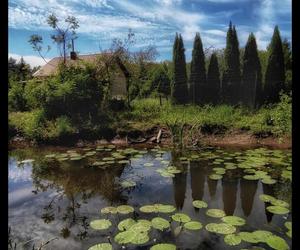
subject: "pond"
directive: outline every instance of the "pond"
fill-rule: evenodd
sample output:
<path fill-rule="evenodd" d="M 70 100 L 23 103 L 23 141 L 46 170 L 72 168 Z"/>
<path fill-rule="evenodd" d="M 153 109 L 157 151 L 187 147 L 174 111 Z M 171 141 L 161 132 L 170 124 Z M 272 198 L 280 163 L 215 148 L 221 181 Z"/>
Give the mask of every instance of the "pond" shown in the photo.
<path fill-rule="evenodd" d="M 104 145 L 91 148 L 33 148 L 13 150 L 9 152 L 9 226 L 10 234 L 9 245 L 14 249 L 37 249 L 41 246 L 45 249 L 190 249 L 291 249 L 292 220 L 291 201 L 291 172 L 292 168 L 291 151 L 272 150 L 264 148 L 249 149 L 245 150 L 212 148 L 194 150 L 176 151 L 170 148 L 117 148 L 113 145 Z M 93 248 L 90 247 L 101 243 L 106 243 Z"/>

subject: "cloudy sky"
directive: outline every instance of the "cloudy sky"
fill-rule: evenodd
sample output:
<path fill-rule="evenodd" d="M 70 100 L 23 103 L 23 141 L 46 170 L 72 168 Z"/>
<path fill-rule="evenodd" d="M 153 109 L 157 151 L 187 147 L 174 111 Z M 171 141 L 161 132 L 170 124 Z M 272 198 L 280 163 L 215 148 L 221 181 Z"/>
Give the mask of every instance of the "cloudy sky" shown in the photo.
<path fill-rule="evenodd" d="M 9 55 L 18 59 L 22 56 L 32 65 L 43 64 L 43 60 L 32 49 L 28 42 L 29 36 L 33 34 L 39 34 L 43 36 L 45 45 L 49 45 L 53 47 L 46 57 L 51 58 L 59 55 L 57 48 L 52 43 L 50 37 L 52 30 L 47 26 L 46 19 L 49 14 L 54 13 L 62 20 L 69 15 L 75 16 L 79 21 L 78 38 L 75 42 L 75 50 L 81 54 L 96 53 L 103 49 L 109 48 L 113 38 L 124 38 L 130 27 L 135 34 L 136 39 L 135 50 L 150 45 L 155 45 L 159 53 L 157 60 L 172 59 L 172 49 L 175 33 L 178 32 L 182 34 L 186 50 L 186 56 L 188 61 L 190 60 L 193 40 L 196 32 L 200 32 L 204 47 L 213 46 L 217 48 L 225 48 L 226 33 L 230 19 L 236 25 L 240 46 L 244 47 L 249 33 L 253 32 L 256 36 L 259 49 L 265 49 L 269 42 L 272 35 L 274 26 L 278 25 L 283 38 L 291 39 L 291 0 L 47 0 L 9 0 Z"/>

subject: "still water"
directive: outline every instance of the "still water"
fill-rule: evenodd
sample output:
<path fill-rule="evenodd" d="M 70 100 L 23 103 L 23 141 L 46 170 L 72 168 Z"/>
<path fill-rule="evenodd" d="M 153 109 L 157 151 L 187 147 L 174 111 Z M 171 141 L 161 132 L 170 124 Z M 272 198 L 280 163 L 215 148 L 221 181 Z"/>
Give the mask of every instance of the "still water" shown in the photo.
<path fill-rule="evenodd" d="M 224 235 L 207 231 L 205 226 L 210 223 L 222 223 L 221 218 L 210 217 L 205 213 L 209 209 L 214 208 L 223 210 L 227 216 L 232 215 L 245 219 L 246 225 L 236 226 L 236 235 L 240 232 L 252 232 L 256 230 L 266 230 L 282 238 L 291 249 L 291 238 L 286 234 L 288 230 L 284 224 L 288 221 L 292 221 L 291 204 L 291 151 L 285 151 L 262 149 L 236 150 L 209 148 L 205 150 L 194 150 L 178 152 L 167 148 L 139 149 L 106 147 L 74 149 L 66 148 L 32 148 L 9 151 L 9 211 L 10 247 L 18 249 L 37 249 L 44 244 L 43 249 L 86 249 L 98 243 L 111 243 L 114 249 L 149 249 L 154 245 L 160 243 L 168 243 L 176 245 L 176 249 L 287 249 L 286 246 L 272 247 L 264 242 L 251 243 L 243 240 L 237 246 L 230 246 L 224 242 Z M 167 219 L 170 223 L 170 227 L 163 230 L 152 229 L 148 232 L 150 240 L 142 244 L 118 244 L 113 238 L 120 230 L 116 227 L 120 221 L 127 218 L 150 220 L 157 216 Z M 289 212 L 282 214 L 271 213 L 266 208 L 272 204 L 263 201 L 258 197 L 262 194 L 266 194 L 289 203 Z M 198 230 L 186 230 L 181 223 L 172 220 L 171 216 L 177 212 L 186 214 L 194 221 L 201 222 L 202 228 Z M 158 203 L 172 205 L 177 209 L 171 213 L 143 213 L 138 209 L 142 206 Z M 109 206 L 116 206 L 127 204 L 134 208 L 134 212 L 127 214 L 101 214 L 100 209 Z M 97 219 L 108 219 L 112 224 L 110 228 L 105 230 L 96 230 L 90 227 L 90 222 Z M 201 200 L 207 203 L 207 208 L 195 208 L 192 203 L 195 200 Z M 259 172 L 268 175 L 261 178 L 245 179 L 244 175 L 254 175 Z M 164 172 L 170 165 L 181 171 L 174 174 Z M 269 185 L 263 178 L 271 180 Z M 215 180 L 213 174 L 218 175 Z"/>

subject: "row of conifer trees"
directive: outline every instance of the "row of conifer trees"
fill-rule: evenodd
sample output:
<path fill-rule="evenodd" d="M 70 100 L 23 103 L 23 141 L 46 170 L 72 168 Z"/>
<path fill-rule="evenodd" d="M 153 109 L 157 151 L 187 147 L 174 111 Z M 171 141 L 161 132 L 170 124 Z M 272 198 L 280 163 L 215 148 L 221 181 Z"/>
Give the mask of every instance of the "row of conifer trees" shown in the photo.
<path fill-rule="evenodd" d="M 207 72 L 205 66 L 205 56 L 201 39 L 199 33 L 196 34 L 193 49 L 189 80 L 187 76 L 183 40 L 181 35 L 176 34 L 173 50 L 173 77 L 172 99 L 174 103 L 181 104 L 191 103 L 200 104 L 218 104 L 222 103 L 231 105 L 242 104 L 251 107 L 258 107 L 266 103 L 275 103 L 279 101 L 279 93 L 284 87 L 285 76 L 284 57 L 282 43 L 278 26 L 275 27 L 271 42 L 268 49 L 269 53 L 268 62 L 264 82 L 262 78 L 262 69 L 258 54 L 257 46 L 255 37 L 252 32 L 249 36 L 245 48 L 242 63 L 240 63 L 240 55 L 239 44 L 235 27 L 230 23 L 227 33 L 226 46 L 224 53 L 225 65 L 224 71 L 220 72 L 216 52 L 211 55 Z"/>

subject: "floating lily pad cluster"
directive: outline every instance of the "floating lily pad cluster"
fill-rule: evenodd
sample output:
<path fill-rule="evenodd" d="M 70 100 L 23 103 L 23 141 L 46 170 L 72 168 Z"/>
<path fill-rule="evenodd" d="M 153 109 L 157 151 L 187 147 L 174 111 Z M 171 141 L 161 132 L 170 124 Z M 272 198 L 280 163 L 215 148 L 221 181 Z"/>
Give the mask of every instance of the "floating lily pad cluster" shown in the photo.
<path fill-rule="evenodd" d="M 259 199 L 267 203 L 268 203 L 272 204 L 266 208 L 268 211 L 274 214 L 287 214 L 290 212 L 288 208 L 289 208 L 289 203 L 286 202 L 282 200 L 277 199 L 274 197 L 269 195 L 263 194 L 262 193 L 259 197 Z"/>
<path fill-rule="evenodd" d="M 161 168 L 156 170 L 156 172 L 158 172 L 161 176 L 166 177 L 175 177 L 175 174 L 178 174 L 182 172 L 182 171 L 178 169 L 174 166 L 170 166 L 166 168 Z"/>

